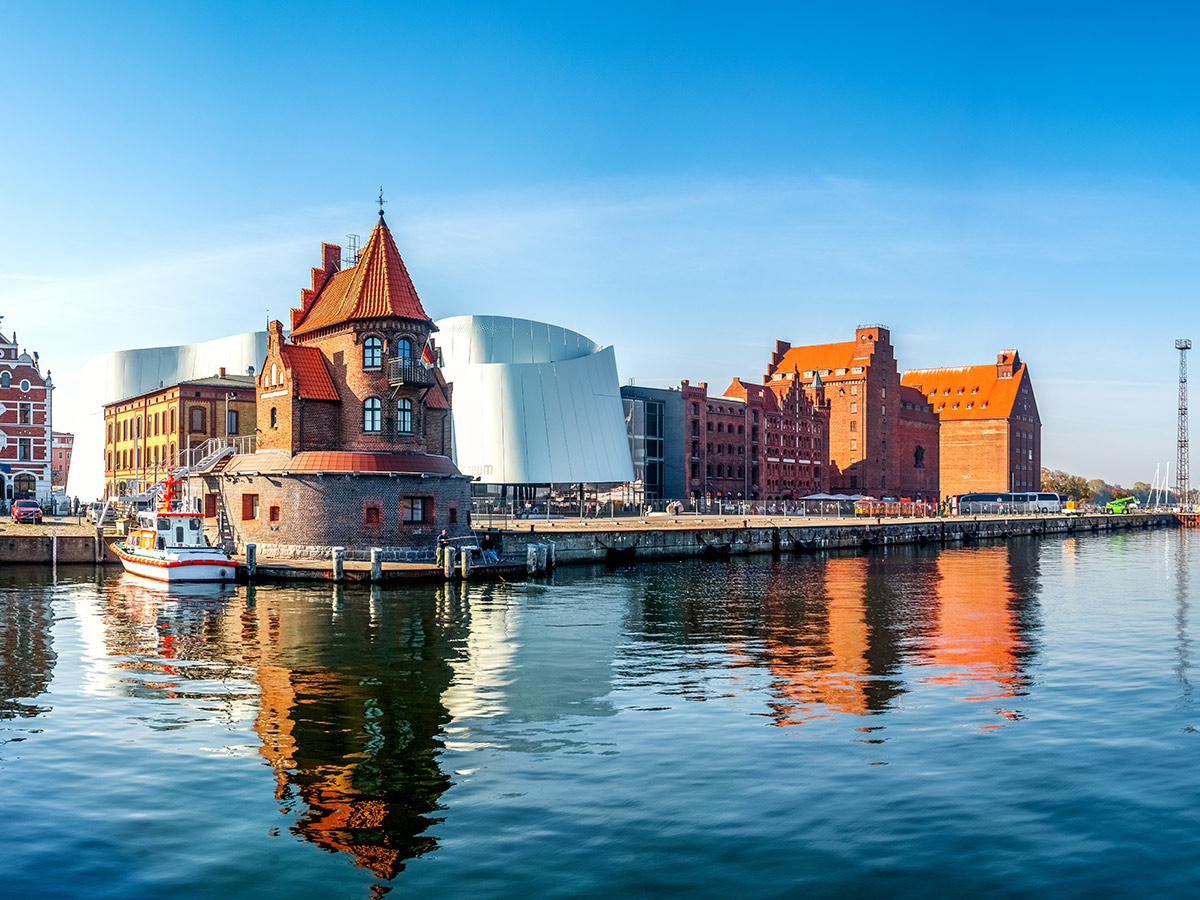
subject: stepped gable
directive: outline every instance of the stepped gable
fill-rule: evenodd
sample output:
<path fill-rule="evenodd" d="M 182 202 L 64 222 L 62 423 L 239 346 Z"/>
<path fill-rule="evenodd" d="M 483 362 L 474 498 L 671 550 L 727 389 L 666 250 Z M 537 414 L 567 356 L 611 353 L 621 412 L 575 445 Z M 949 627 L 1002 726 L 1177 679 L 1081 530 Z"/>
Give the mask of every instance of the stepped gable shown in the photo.
<path fill-rule="evenodd" d="M 395 317 L 431 321 L 425 312 L 382 213 L 355 266 L 342 271 L 332 271 L 329 264 L 322 270 L 314 270 L 314 289 L 302 291 L 302 308 L 292 310 L 292 339 L 296 340 L 326 327 L 350 320 Z"/>
<path fill-rule="evenodd" d="M 925 403 L 931 403 L 942 421 L 1003 418 L 1012 417 L 1019 389 L 1025 377 L 1026 366 L 1017 359 L 1015 365 L 1007 369 L 1000 365 L 989 365 L 909 370 L 902 375 L 902 385 L 920 391 Z"/>

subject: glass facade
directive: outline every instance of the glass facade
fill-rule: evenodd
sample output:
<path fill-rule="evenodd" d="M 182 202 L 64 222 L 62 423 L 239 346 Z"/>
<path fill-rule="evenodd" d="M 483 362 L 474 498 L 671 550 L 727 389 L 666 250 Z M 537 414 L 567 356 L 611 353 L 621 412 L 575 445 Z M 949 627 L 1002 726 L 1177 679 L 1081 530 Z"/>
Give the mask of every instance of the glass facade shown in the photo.
<path fill-rule="evenodd" d="M 635 480 L 642 482 L 646 500 L 664 499 L 664 462 L 665 406 L 664 402 L 634 398 L 623 398 L 625 417 Z"/>

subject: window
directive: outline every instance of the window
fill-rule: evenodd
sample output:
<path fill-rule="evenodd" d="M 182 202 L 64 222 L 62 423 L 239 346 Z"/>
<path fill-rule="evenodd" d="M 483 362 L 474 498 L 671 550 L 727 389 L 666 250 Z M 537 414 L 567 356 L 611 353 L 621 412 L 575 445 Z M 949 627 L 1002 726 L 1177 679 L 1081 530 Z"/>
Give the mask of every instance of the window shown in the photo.
<path fill-rule="evenodd" d="M 27 437 L 18 438 L 18 460 L 26 461 L 32 459 L 32 439 Z"/>
<path fill-rule="evenodd" d="M 396 348 L 396 354 L 398 359 L 405 360 L 413 360 L 413 342 L 407 338 L 402 338 L 397 341 Z"/>
<path fill-rule="evenodd" d="M 156 468 L 159 464 L 159 449 L 157 446 L 153 448 L 153 464 Z"/>
<path fill-rule="evenodd" d="M 20 402 L 18 405 L 18 423 L 24 425 L 32 424 L 32 404 L 27 402 Z"/>
<path fill-rule="evenodd" d="M 881 398 L 886 398 L 886 387 L 882 387 L 881 390 Z M 960 388 L 960 392 L 961 394 L 961 390 Z"/>
<path fill-rule="evenodd" d="M 170 430 L 175 433 L 176 427 L 176 413 L 175 409 L 171 409 L 170 414 Z"/>
<path fill-rule="evenodd" d="M 397 404 L 397 432 L 404 434 L 412 433 L 413 428 L 412 421 L 412 400 L 405 398 L 401 398 Z"/>
<path fill-rule="evenodd" d="M 407 497 L 403 499 L 403 522 L 408 523 L 419 523 L 425 521 L 425 511 L 426 507 L 425 498 Z"/>
<path fill-rule="evenodd" d="M 380 527 L 382 519 L 382 513 L 381 506 L 377 503 L 372 502 L 367 504 L 364 508 L 364 518 L 363 516 L 364 525 L 370 527 Z"/>
<path fill-rule="evenodd" d="M 458 520 L 457 512 L 457 507 L 450 507 L 448 510 L 448 523 L 451 525 L 456 525 Z"/>
<path fill-rule="evenodd" d="M 857 439 L 850 439 L 850 450 L 855 451 L 857 450 Z"/>
<path fill-rule="evenodd" d="M 192 406 L 189 411 L 190 421 L 189 431 L 194 432 L 202 432 L 206 430 L 205 426 L 206 410 L 200 406 Z"/>
<path fill-rule="evenodd" d="M 706 430 L 708 431 L 712 431 L 713 429 L 713 424 L 710 420 L 709 422 L 706 422 Z"/>
<path fill-rule="evenodd" d="M 0 387 L 9 388 L 11 384 L 11 375 L 7 370 L 0 374 Z"/>
<path fill-rule="evenodd" d="M 154 434 L 157 435 L 160 433 L 160 425 L 161 413 L 155 413 L 154 418 Z"/>
<path fill-rule="evenodd" d="M 278 373 L 277 364 L 273 362 L 271 368 L 270 386 L 275 386 L 278 382 L 277 383 Z"/>
<path fill-rule="evenodd" d="M 858 413 L 858 406 L 857 402 L 850 402 L 850 413 Z"/>
<path fill-rule="evenodd" d="M 369 337 L 364 341 L 362 353 L 362 364 L 364 369 L 376 369 L 380 367 L 382 362 L 382 341 L 376 337 Z"/>
<path fill-rule="evenodd" d="M 173 462 L 177 458 L 176 451 L 176 446 L 173 441 L 170 445 L 170 455 L 169 459 Z"/>
<path fill-rule="evenodd" d="M 204 497 L 204 516 L 207 518 L 215 518 L 217 514 L 217 495 L 214 493 L 206 493 Z"/>
<path fill-rule="evenodd" d="M 857 432 L 857 420 L 851 420 L 849 423 L 849 432 Z"/>
<path fill-rule="evenodd" d="M 270 420 L 270 428 L 276 428 L 278 423 L 278 413 L 277 408 L 273 407 L 270 410 L 269 420 Z"/>
<path fill-rule="evenodd" d="M 718 421 L 717 427 L 717 431 L 720 432 L 724 432 L 724 424 L 719 422 Z"/>
<path fill-rule="evenodd" d="M 281 516 L 281 506 L 278 504 L 274 504 L 269 507 L 269 523 L 276 525 L 280 522 Z"/>
<path fill-rule="evenodd" d="M 238 411 L 234 410 L 229 410 L 227 413 L 226 432 L 227 435 L 234 435 L 238 434 L 239 425 L 238 420 Z"/>
<path fill-rule="evenodd" d="M 111 444 L 113 439 L 113 430 L 112 425 L 110 422 L 107 426 L 107 436 L 106 443 Z"/>
<path fill-rule="evenodd" d="M 256 493 L 244 493 L 242 496 L 242 520 L 253 520 L 259 518 L 259 495 Z"/>
<path fill-rule="evenodd" d="M 108 471 L 112 471 L 112 454 L 110 450 L 107 454 L 106 468 Z"/>
<path fill-rule="evenodd" d="M 381 401 L 377 398 L 372 397 L 365 400 L 363 404 L 363 431 L 370 433 L 379 433 L 381 430 Z"/>

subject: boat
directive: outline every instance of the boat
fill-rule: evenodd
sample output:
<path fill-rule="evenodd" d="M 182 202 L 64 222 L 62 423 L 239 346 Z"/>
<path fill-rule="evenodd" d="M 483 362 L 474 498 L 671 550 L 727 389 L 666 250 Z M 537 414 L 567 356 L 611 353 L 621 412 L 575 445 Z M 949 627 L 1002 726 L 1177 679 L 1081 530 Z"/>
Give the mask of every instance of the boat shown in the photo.
<path fill-rule="evenodd" d="M 237 564 L 223 549 L 210 546 L 203 533 L 203 515 L 177 493 L 179 474 L 171 471 L 159 486 L 157 509 L 138 513 L 137 526 L 131 530 L 124 542 L 113 543 L 113 549 L 128 573 L 170 584 L 179 583 L 233 581 L 236 575 Z"/>

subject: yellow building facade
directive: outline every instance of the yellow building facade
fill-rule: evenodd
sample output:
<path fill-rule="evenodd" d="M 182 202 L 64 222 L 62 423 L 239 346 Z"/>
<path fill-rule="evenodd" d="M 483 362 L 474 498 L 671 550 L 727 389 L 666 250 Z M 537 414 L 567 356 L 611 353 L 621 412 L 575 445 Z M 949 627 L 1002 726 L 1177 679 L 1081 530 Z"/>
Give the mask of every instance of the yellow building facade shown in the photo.
<path fill-rule="evenodd" d="M 222 369 L 216 376 L 191 380 L 120 400 L 105 406 L 105 494 L 108 498 L 141 494 L 161 479 L 168 469 L 185 464 L 212 439 L 238 439 L 240 443 L 252 443 L 257 427 L 254 376 L 227 375 Z"/>

